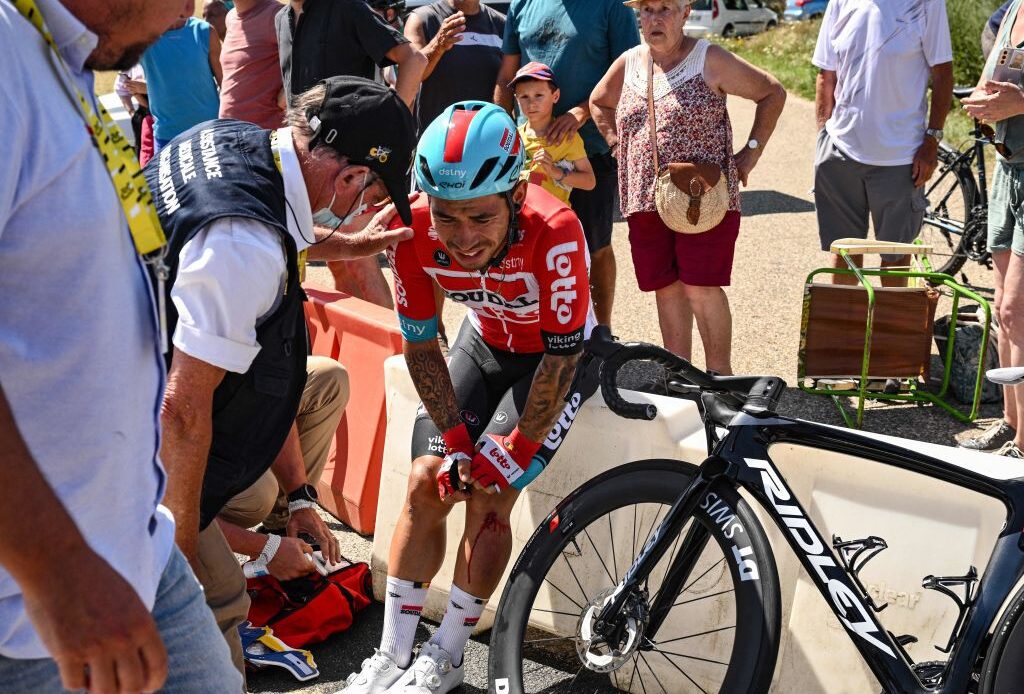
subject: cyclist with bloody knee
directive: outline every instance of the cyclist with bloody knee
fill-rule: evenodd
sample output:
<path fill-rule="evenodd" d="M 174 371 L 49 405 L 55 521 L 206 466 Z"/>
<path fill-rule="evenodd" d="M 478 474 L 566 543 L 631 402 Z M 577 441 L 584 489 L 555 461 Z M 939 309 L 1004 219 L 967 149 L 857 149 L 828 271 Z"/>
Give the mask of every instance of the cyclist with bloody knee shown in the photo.
<path fill-rule="evenodd" d="M 348 680 L 345 693 L 372 694 L 383 692 L 442 694 L 462 684 L 464 647 L 510 558 L 512 543 L 509 516 L 519 492 L 543 470 L 562 438 L 548 435 L 559 416 L 587 335 L 594 322 L 589 293 L 587 246 L 581 225 L 571 209 L 539 187 L 520 180 L 524 151 L 514 122 L 500 107 L 482 102 L 460 102 L 448 108 L 423 132 L 414 166 L 419 188 L 426 193 L 412 204 L 414 236 L 389 252 L 407 366 L 423 403 L 414 425 L 408 495 L 391 542 L 382 646 Z M 456 502 L 466 502 L 466 518 L 447 609 L 438 630 L 413 659 L 414 637 L 428 585 L 445 560 L 445 519 Z M 454 302 L 464 304 L 469 311 L 446 362 L 436 341 L 437 323 L 432 287 L 435 281 Z"/>

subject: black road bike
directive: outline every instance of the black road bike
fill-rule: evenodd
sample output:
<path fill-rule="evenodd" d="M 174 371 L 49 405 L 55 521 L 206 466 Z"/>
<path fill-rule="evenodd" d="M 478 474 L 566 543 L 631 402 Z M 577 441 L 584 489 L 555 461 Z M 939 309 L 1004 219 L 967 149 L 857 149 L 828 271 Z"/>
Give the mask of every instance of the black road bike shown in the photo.
<path fill-rule="evenodd" d="M 920 234 L 921 241 L 934 249 L 928 256 L 934 271 L 955 276 L 969 259 L 991 269 L 991 257 L 987 249 L 988 192 L 985 165 L 985 146 L 994 144 L 992 128 L 975 120 L 969 144 L 962 149 L 954 148 L 944 142 L 939 145 L 939 168 L 925 190 L 928 205 Z M 973 93 L 974 87 L 956 87 L 953 95 L 959 100 Z"/>
<path fill-rule="evenodd" d="M 778 570 L 764 530 L 739 491 L 745 490 L 781 530 L 790 547 L 882 686 L 889 693 L 1017 694 L 1024 691 L 1024 479 L 994 479 L 948 459 L 939 459 L 858 433 L 781 416 L 775 411 L 786 384 L 776 377 L 722 377 L 710 375 L 657 346 L 613 341 L 605 328 L 597 328 L 580 367 L 599 385 L 605 401 L 616 414 L 631 419 L 654 419 L 655 406 L 625 402 L 617 390 L 616 374 L 624 364 L 637 360 L 659 363 L 682 396 L 695 398 L 704 420 L 709 456 L 698 467 L 676 460 L 641 460 L 612 469 L 571 492 L 538 527 L 517 560 L 500 600 L 490 643 L 489 689 L 497 693 L 600 691 L 767 693 L 778 656 L 781 614 Z M 881 537 L 826 541 L 771 459 L 768 448 L 775 443 L 790 443 L 872 460 L 994 497 L 1006 506 L 1006 520 L 981 579 L 973 566 L 964 576 L 926 576 L 922 587 L 939 591 L 956 601 L 960 613 L 945 649 L 948 661 L 915 663 L 904 648 L 917 639 L 888 632 L 876 616 L 885 606 L 874 603 L 858 576 L 867 561 L 887 546 Z M 573 676 L 553 683 L 531 671 L 537 662 Z"/>

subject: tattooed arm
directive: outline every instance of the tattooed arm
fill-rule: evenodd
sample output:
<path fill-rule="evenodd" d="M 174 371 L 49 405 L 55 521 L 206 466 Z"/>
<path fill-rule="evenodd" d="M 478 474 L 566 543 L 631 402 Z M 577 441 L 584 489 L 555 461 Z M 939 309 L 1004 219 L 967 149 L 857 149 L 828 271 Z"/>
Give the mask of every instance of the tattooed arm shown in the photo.
<path fill-rule="evenodd" d="M 412 342 L 404 341 L 403 351 L 412 380 L 427 412 L 439 430 L 444 432 L 461 423 L 453 386 L 448 368 L 436 339 L 420 342 Z"/>
<path fill-rule="evenodd" d="M 565 406 L 564 399 L 573 378 L 580 355 L 558 356 L 546 353 L 540 363 L 535 374 L 525 408 L 518 424 L 520 431 L 533 441 L 542 442 L 551 430 Z"/>

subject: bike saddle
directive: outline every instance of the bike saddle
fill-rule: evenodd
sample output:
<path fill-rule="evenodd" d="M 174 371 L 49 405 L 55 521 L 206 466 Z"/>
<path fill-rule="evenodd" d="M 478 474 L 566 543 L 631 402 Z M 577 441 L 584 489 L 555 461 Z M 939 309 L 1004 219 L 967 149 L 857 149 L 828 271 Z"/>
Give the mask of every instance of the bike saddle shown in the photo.
<path fill-rule="evenodd" d="M 1024 367 L 1007 367 L 988 370 L 986 374 L 987 379 L 992 382 L 1001 385 L 1010 386 L 1024 383 Z"/>
<path fill-rule="evenodd" d="M 954 97 L 958 99 L 962 99 L 971 95 L 976 88 L 972 86 L 956 86 L 953 90 Z"/>

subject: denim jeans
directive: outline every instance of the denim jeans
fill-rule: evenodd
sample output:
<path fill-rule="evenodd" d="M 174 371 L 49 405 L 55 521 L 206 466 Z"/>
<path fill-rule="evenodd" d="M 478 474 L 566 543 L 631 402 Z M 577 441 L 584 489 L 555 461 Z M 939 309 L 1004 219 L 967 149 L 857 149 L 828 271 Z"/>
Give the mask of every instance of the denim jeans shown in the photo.
<path fill-rule="evenodd" d="M 201 588 L 183 555 L 175 547 L 162 575 L 152 613 L 168 653 L 169 674 L 162 692 L 169 694 L 234 694 L 244 692 L 241 675 L 232 664 L 227 644 L 206 604 Z M 0 690 L 6 694 L 55 694 L 63 692 L 58 669 L 53 659 L 19 660 L 0 657 Z"/>

